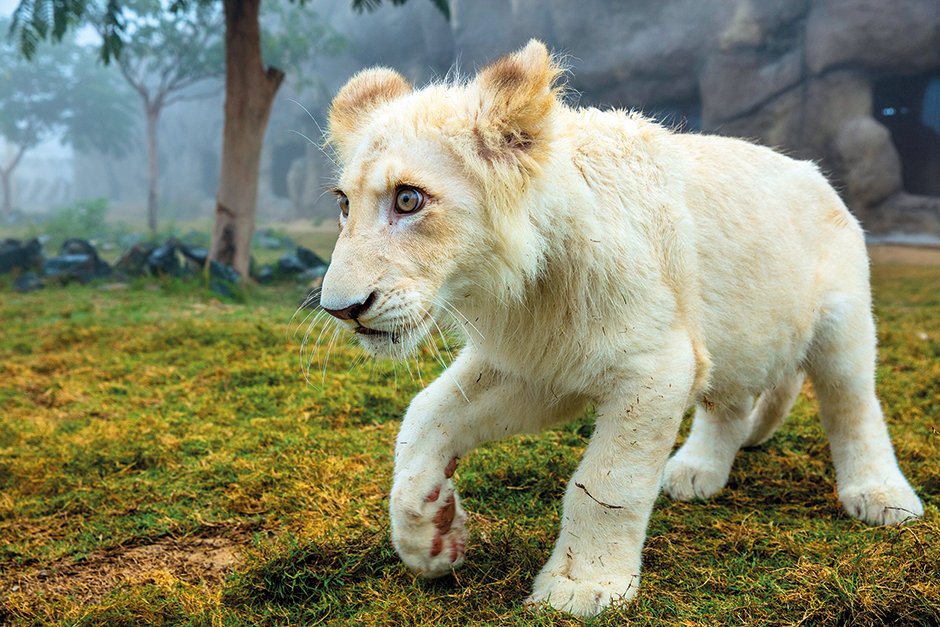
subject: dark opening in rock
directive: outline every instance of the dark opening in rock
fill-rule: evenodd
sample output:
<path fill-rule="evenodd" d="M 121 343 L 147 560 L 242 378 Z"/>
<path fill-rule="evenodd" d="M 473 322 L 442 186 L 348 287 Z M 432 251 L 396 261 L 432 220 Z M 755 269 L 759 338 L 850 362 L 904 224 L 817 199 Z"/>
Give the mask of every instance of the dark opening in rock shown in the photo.
<path fill-rule="evenodd" d="M 874 111 L 876 119 L 887 127 L 901 158 L 903 183 L 904 188 L 908 193 L 933 196 L 940 196 L 940 109 L 940 74 L 922 75 L 907 77 L 890 77 L 877 82 L 874 87 Z"/>

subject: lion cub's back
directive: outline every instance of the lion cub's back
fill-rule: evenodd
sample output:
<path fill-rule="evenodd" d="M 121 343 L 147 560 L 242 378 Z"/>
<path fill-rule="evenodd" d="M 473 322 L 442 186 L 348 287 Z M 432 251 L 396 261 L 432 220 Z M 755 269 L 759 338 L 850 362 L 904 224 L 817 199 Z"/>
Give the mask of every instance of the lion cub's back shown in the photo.
<path fill-rule="evenodd" d="M 674 134 L 670 138 L 675 148 L 688 157 L 687 169 L 683 176 L 685 204 L 696 226 L 697 246 L 700 259 L 705 260 L 717 254 L 715 271 L 734 261 L 746 262 L 756 272 L 788 274 L 787 282 L 821 272 L 820 264 L 829 264 L 840 259 L 849 267 L 861 266 L 867 281 L 867 259 L 861 227 L 815 164 L 790 158 L 775 151 L 743 140 L 718 136 Z M 839 255 L 832 254 L 837 247 Z"/>
<path fill-rule="evenodd" d="M 851 293 L 861 299 L 869 299 L 867 255 L 860 226 L 813 163 L 791 159 L 772 150 L 740 140 L 716 136 L 673 135 L 674 146 L 690 157 L 685 178 L 686 206 L 695 225 L 695 247 L 701 278 L 703 311 L 701 317 L 707 345 L 716 365 L 716 383 L 720 384 L 722 365 L 733 368 L 735 382 L 751 382 L 755 388 L 771 383 L 777 375 L 802 360 L 808 348 L 821 304 L 834 293 Z"/>

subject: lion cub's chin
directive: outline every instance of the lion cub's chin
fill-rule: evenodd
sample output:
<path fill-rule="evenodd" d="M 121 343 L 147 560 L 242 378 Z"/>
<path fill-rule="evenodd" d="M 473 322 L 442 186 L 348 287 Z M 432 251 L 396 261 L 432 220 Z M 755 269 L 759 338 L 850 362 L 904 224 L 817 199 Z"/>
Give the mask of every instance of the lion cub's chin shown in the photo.
<path fill-rule="evenodd" d="M 363 349 L 372 357 L 384 357 L 399 361 L 403 360 L 414 352 L 427 335 L 426 329 L 410 328 L 396 330 L 395 332 L 370 335 L 356 333 L 356 338 Z"/>

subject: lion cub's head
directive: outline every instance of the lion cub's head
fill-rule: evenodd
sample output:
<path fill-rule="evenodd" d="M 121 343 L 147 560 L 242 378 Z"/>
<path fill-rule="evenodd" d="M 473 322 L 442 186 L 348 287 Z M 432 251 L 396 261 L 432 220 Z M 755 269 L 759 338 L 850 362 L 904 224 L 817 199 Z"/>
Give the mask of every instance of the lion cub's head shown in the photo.
<path fill-rule="evenodd" d="M 357 336 L 369 352 L 404 356 L 437 324 L 458 317 L 457 306 L 472 307 L 474 302 L 511 298 L 539 268 L 541 239 L 529 222 L 525 196 L 551 155 L 554 110 L 559 107 L 555 82 L 561 72 L 542 43 L 533 41 L 524 48 L 489 65 L 468 83 L 432 85 L 417 91 L 399 74 L 383 67 L 365 70 L 352 77 L 334 99 L 329 116 L 329 141 L 337 151 L 341 170 L 335 192 L 339 202 L 341 232 L 322 286 L 321 305 Z"/>

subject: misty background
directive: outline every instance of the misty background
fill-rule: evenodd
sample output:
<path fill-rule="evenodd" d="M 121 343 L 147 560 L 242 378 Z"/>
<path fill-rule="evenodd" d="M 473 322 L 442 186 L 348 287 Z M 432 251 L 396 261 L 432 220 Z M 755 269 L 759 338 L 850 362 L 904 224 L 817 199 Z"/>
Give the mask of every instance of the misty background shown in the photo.
<path fill-rule="evenodd" d="M 454 74 L 472 75 L 479 66 L 536 36 L 567 60 L 571 104 L 637 108 L 680 130 L 713 132 L 746 137 L 820 163 L 874 238 L 940 244 L 940 5 L 934 0 L 662 0 L 570 2 L 562 0 L 452 0 L 449 19 L 428 0 L 412 0 L 402 7 L 384 5 L 370 13 L 354 13 L 348 0 L 315 0 L 302 7 L 283 0 L 268 0 L 262 7 L 262 29 L 282 40 L 266 52 L 265 62 L 283 68 L 287 76 L 276 98 L 264 145 L 258 197 L 258 223 L 334 220 L 334 199 L 322 193 L 332 180 L 332 165 L 319 149 L 331 95 L 358 69 L 377 64 L 394 67 L 418 85 Z M 6 223 L 36 222 L 75 202 L 99 197 L 108 200 L 108 217 L 145 228 L 148 191 L 146 120 L 141 102 L 114 62 L 101 69 L 113 78 L 112 103 L 124 102 L 130 122 L 120 150 L 65 141 L 61 133 L 25 152 L 12 177 L 13 213 L 0 217 Z M 211 221 L 219 179 L 224 87 L 220 73 L 184 90 L 181 101 L 165 108 L 157 124 L 159 177 L 158 206 L 161 222 Z M 93 64 L 100 37 L 87 27 L 74 34 L 73 45 L 88 47 Z M 0 138 L 0 168 L 11 159 L 17 147 Z M 18 1 L 0 0 L 0 16 L 10 17 Z M 223 30 L 220 24 L 204 44 L 219 47 Z"/>

